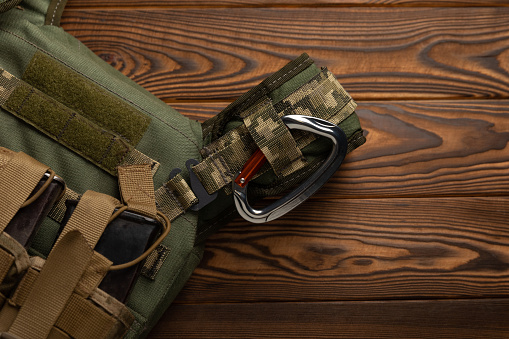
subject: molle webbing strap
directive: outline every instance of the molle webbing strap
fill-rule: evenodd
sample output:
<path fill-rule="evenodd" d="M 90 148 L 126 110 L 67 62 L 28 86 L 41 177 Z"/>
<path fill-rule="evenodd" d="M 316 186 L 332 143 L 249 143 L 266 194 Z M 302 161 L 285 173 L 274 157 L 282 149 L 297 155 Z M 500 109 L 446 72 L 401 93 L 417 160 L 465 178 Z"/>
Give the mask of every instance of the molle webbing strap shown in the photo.
<path fill-rule="evenodd" d="M 22 338 L 41 339 L 47 338 L 53 326 L 64 309 L 76 286 L 93 255 L 93 250 L 79 232 L 75 231 L 67 234 L 53 249 L 26 299 L 9 331 L 9 332 Z"/>
<path fill-rule="evenodd" d="M 254 141 L 268 160 L 277 176 L 281 175 L 286 176 L 304 167 L 306 163 L 301 151 L 297 146 L 294 138 L 275 110 L 269 97 L 256 105 L 241 113 L 245 125 Z"/>
<path fill-rule="evenodd" d="M 128 307 L 123 304 L 100 289 L 95 289 L 91 295 L 89 299 L 95 303 L 93 304 L 99 305 L 109 314 L 110 314 L 118 320 L 117 324 L 113 330 L 109 331 L 110 339 L 123 338 L 126 331 L 130 328 L 134 321 L 134 317 Z"/>
<path fill-rule="evenodd" d="M 7 275 L 15 259 L 13 255 L 1 249 L 0 250 L 0 283 L 2 282 Z"/>
<path fill-rule="evenodd" d="M 151 164 L 153 171 L 157 170 L 159 164 L 155 161 L 135 150 L 129 139 L 98 124 L 103 122 L 89 112 L 86 116 L 70 108 L 24 81 L 16 78 L 4 70 L 0 70 L 0 106 L 9 112 L 33 126 L 56 141 L 67 147 L 111 174 L 115 175 L 117 166 L 124 164 L 132 164 L 147 163 Z M 120 125 L 114 126 L 110 123 L 108 127 L 113 127 L 125 133 L 129 132 L 128 127 Z M 141 138 L 140 130 L 130 137 Z M 91 117 L 96 120 L 88 119 Z"/>
<path fill-rule="evenodd" d="M 48 215 L 52 219 L 60 223 L 63 219 L 65 214 L 66 209 L 65 200 L 78 200 L 80 197 L 80 195 L 68 187 L 67 186 L 64 195 L 53 206 Z M 139 153 L 137 156 L 139 160 L 128 161 L 130 160 L 126 158 L 126 162 L 121 167 L 126 167 L 129 165 L 133 165 L 146 163 L 150 164 L 150 162 L 145 162 L 142 157 L 146 157 L 144 155 L 135 150 L 131 154 Z M 159 163 L 153 163 L 150 165 L 138 165 L 148 167 L 152 176 L 154 175 Z M 186 194 L 192 194 L 192 190 Z M 190 201 L 193 205 L 194 204 L 192 199 Z M 184 179 L 182 179 L 186 186 Z M 196 200 L 196 197 L 192 198 Z"/>
<path fill-rule="evenodd" d="M 14 90 L 19 84 L 20 82 L 21 81 L 9 73 L 0 69 L 0 106 L 4 105 Z"/>
<path fill-rule="evenodd" d="M 11 303 L 20 306 L 24 304 L 39 274 L 39 272 L 33 268 L 31 266 L 27 271 L 18 285 L 11 299 Z"/>
<path fill-rule="evenodd" d="M 154 192 L 155 194 L 157 209 L 163 213 L 172 221 L 185 212 L 188 208 L 197 203 L 198 200 L 186 181 L 180 173 L 176 175 L 164 185 Z"/>
<path fill-rule="evenodd" d="M 148 165 L 141 165 L 119 166 L 118 171 L 119 186 L 121 194 L 122 200 L 129 208 L 131 210 L 151 217 L 156 218 L 157 213 L 153 182 L 152 178 L 151 167 Z"/>
<path fill-rule="evenodd" d="M 75 293 L 76 293 L 85 298 L 88 298 L 99 285 L 107 273 L 112 263 L 111 261 L 99 253 L 94 250 L 94 254 L 87 268 L 83 274 L 80 280 L 75 289 Z"/>
<path fill-rule="evenodd" d="M 210 194 L 231 183 L 233 177 L 242 167 L 257 147 L 244 124 L 239 127 L 229 132 L 227 137 L 218 139 L 202 149 L 202 155 L 204 158 L 202 162 L 192 168 L 208 192 Z"/>
<path fill-rule="evenodd" d="M 0 232 L 4 230 L 7 225 L 24 203 L 48 169 L 49 168 L 22 152 L 16 153 L 0 147 L 0 175 L 2 178 L 0 181 Z"/>
<path fill-rule="evenodd" d="M 9 257 L 13 256 L 14 262 L 15 270 L 7 273 L 10 275 L 15 275 L 25 271 L 30 265 L 30 260 L 26 251 L 24 247 L 18 242 L 7 234 L 6 232 L 0 233 L 0 251 L 2 251 L 9 254 Z M 0 290 L 3 294 L 6 291 Z"/>
<path fill-rule="evenodd" d="M 56 244 L 63 239 L 66 234 L 75 230 L 79 230 L 86 240 L 89 245 L 94 248 L 107 225 L 110 218 L 116 206 L 120 206 L 120 202 L 114 198 L 110 196 L 92 191 L 88 191 L 84 193 L 59 237 Z"/>
<path fill-rule="evenodd" d="M 109 338 L 109 331 L 114 327 L 116 320 L 112 317 L 100 309 L 89 300 L 82 298 L 76 294 L 72 294 L 63 311 L 61 316 L 57 320 L 54 326 L 65 331 L 69 338 L 85 338 L 104 339 Z"/>
<path fill-rule="evenodd" d="M 143 165 L 147 164 L 150 165 L 152 176 L 154 176 L 158 169 L 160 165 L 160 163 L 152 159 L 139 151 L 135 149 L 132 149 L 126 156 L 123 161 L 119 166 L 134 165 Z"/>

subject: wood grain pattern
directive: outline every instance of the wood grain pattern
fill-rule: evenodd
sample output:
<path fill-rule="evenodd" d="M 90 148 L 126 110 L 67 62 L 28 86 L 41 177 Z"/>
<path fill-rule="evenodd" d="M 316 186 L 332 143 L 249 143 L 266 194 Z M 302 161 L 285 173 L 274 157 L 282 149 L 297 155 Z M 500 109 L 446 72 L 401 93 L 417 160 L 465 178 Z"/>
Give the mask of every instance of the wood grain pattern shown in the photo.
<path fill-rule="evenodd" d="M 506 0 L 492 0 L 488 1 L 470 0 L 429 0 L 425 1 L 417 0 L 316 0 L 234 0 L 219 0 L 215 1 L 207 0 L 188 0 L 184 1 L 172 0 L 153 0 L 140 2 L 133 0 L 110 0 L 106 2 L 97 0 L 73 0 L 68 2 L 68 7 L 74 8 L 79 7 L 87 8 L 102 7 L 152 7 L 156 6 L 161 7 L 196 7 L 200 6 L 213 7 L 219 7 L 223 6 L 232 7 L 273 7 L 280 6 L 303 7 L 334 6 L 368 6 L 372 7 L 381 6 L 430 6 L 434 7 L 457 6 L 465 7 L 470 6 L 509 6 Z"/>
<path fill-rule="evenodd" d="M 238 219 L 222 229 L 207 242 L 205 257 L 177 299 L 177 303 L 211 303 L 261 301 L 328 301 L 483 297 L 509 296 L 509 197 L 494 198 L 353 199 L 309 201 L 277 221 L 262 225 L 254 225 Z"/>
<path fill-rule="evenodd" d="M 198 305 L 172 305 L 149 336 L 150 339 L 167 338 L 355 338 L 414 338 L 425 339 L 448 338 L 507 338 L 509 334 L 509 323 L 507 322 L 509 303 L 508 299 L 486 299 L 480 300 L 403 301 L 385 302 L 338 302 L 316 303 L 277 303 Z"/>
<path fill-rule="evenodd" d="M 184 100 L 229 100 L 240 95 L 304 51 L 309 53 L 321 67 L 327 65 L 356 100 L 395 99 L 509 98 L 509 7 L 491 8 L 227 8 L 135 10 L 68 10 L 62 21 L 63 27 L 104 59 L 161 98 L 167 101 Z"/>
<path fill-rule="evenodd" d="M 509 100 L 468 101 L 360 102 L 357 111 L 367 135 L 367 143 L 347 156 L 341 168 L 328 183 L 315 196 L 321 198 L 410 196 L 504 195 L 509 191 Z M 228 103 L 187 103 L 171 105 L 187 116 L 203 121 L 217 114 Z"/>

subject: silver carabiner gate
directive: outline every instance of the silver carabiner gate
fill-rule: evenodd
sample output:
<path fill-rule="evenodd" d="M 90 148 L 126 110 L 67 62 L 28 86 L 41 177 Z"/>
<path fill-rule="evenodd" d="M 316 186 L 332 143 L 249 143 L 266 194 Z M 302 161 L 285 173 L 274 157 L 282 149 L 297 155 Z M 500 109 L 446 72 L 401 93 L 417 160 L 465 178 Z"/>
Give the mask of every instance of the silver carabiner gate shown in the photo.
<path fill-rule="evenodd" d="M 289 129 L 297 129 L 314 133 L 328 138 L 332 141 L 333 147 L 330 154 L 322 166 L 295 189 L 287 195 L 266 207 L 260 210 L 252 208 L 249 204 L 247 197 L 248 179 L 244 178 L 241 171 L 237 179 L 233 181 L 233 191 L 235 204 L 238 212 L 244 219 L 253 223 L 264 223 L 275 219 L 287 213 L 306 200 L 313 194 L 337 171 L 346 155 L 348 142 L 345 134 L 338 126 L 320 118 L 301 115 L 288 115 L 281 117 L 282 120 Z M 266 161 L 262 155 L 263 159 L 258 156 L 256 170 Z"/>

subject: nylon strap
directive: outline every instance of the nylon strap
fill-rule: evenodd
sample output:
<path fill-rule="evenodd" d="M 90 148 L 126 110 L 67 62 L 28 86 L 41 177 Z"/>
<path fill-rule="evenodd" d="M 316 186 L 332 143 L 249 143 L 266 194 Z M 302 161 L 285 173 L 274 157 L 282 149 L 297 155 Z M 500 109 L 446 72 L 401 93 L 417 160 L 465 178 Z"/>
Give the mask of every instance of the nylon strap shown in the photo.
<path fill-rule="evenodd" d="M 0 213 L 0 232 L 2 232 L 29 196 L 48 169 L 49 168 L 22 152 L 15 153 L 4 148 L 0 148 L 0 176 L 3 178 L 0 182 L 0 206 L 2 206 Z"/>
<path fill-rule="evenodd" d="M 108 294 L 100 289 L 95 289 L 91 295 L 89 299 L 93 301 L 96 304 L 100 306 L 110 314 L 114 316 L 126 329 L 130 328 L 134 321 L 134 318 L 130 310 L 124 304 L 108 295 Z M 119 337 L 123 337 L 120 333 L 115 337 L 115 333 L 111 333 L 113 338 Z M 115 332 L 122 332 L 121 327 Z"/>
<path fill-rule="evenodd" d="M 66 234 L 51 252 L 45 264 L 27 298 L 8 332 L 22 338 L 43 339 L 47 337 L 65 306 L 92 257 L 93 251 L 83 236 L 77 231 L 73 231 Z"/>
<path fill-rule="evenodd" d="M 0 248 L 5 251 L 9 253 L 14 257 L 14 261 L 15 271 L 7 273 L 10 275 L 15 275 L 23 272 L 29 268 L 31 263 L 28 255 L 26 251 L 22 245 L 6 233 L 0 233 Z"/>
<path fill-rule="evenodd" d="M 85 298 L 90 296 L 93 292 L 99 285 L 107 273 L 109 268 L 113 263 L 108 259 L 99 253 L 94 251 L 94 254 L 88 266 L 78 284 L 75 290 L 76 293 Z"/>
<path fill-rule="evenodd" d="M 79 230 L 91 248 L 94 248 L 107 225 L 110 218 L 116 206 L 120 205 L 120 202 L 114 198 L 110 196 L 92 191 L 86 191 L 83 195 L 58 239 L 57 242 L 61 241 L 66 234 L 75 230 Z"/>
<path fill-rule="evenodd" d="M 125 306 L 119 303 L 114 310 L 109 304 L 115 304 L 109 296 L 108 302 L 97 300 L 93 302 L 86 298 L 96 295 L 96 288 L 107 272 L 112 263 L 102 255 L 94 251 L 92 257 L 64 308 L 58 317 L 55 324 L 50 333 L 50 338 L 57 334 L 65 336 L 66 338 L 85 339 L 110 338 L 113 328 L 115 333 L 123 330 L 118 325 L 117 320 L 129 328 L 133 316 L 125 313 Z M 3 326 L 7 326 L 1 330 L 8 330 L 18 315 L 18 309 L 23 307 L 36 283 L 40 274 L 36 269 L 30 268 L 18 285 L 9 303 L 9 307 L 4 307 L 0 314 Z"/>
<path fill-rule="evenodd" d="M 202 149 L 202 156 L 204 156 L 204 160 L 192 168 L 192 169 L 203 184 L 209 194 L 213 193 L 225 186 L 230 184 L 234 175 L 241 169 L 252 153 L 256 150 L 257 146 L 254 142 L 245 125 L 239 127 L 231 131 L 224 137 L 218 139 Z"/>
<path fill-rule="evenodd" d="M 12 303 L 16 304 L 18 306 L 23 306 L 28 297 L 29 294 L 39 274 L 39 272 L 32 268 L 29 268 L 23 278 L 18 285 L 14 294 L 11 299 Z"/>
<path fill-rule="evenodd" d="M 195 204 L 198 200 L 182 175 L 180 173 L 176 175 L 164 185 L 154 192 L 155 194 L 157 209 L 163 213 L 172 221 L 187 210 L 191 206 Z"/>
<path fill-rule="evenodd" d="M 2 249 L 0 249 L 0 283 L 2 282 L 7 275 L 11 267 L 14 262 L 14 256 L 11 254 L 7 252 Z"/>
<path fill-rule="evenodd" d="M 151 167 L 148 165 L 138 165 L 122 166 L 118 167 L 118 177 L 120 190 L 123 202 L 128 206 L 130 210 L 155 218 L 157 214 L 153 182 L 152 178 Z"/>
<path fill-rule="evenodd" d="M 79 339 L 104 339 L 109 338 L 109 332 L 114 326 L 116 322 L 115 318 L 101 310 L 89 300 L 83 298 L 75 294 L 72 294 L 61 315 L 56 322 L 55 326 L 61 329 L 72 338 Z"/>
<path fill-rule="evenodd" d="M 300 149 L 298 148 L 294 138 L 275 110 L 268 96 L 265 100 L 242 113 L 241 113 L 244 123 L 257 146 L 263 153 L 272 167 L 277 176 L 286 176 L 306 166 L 306 162 Z"/>

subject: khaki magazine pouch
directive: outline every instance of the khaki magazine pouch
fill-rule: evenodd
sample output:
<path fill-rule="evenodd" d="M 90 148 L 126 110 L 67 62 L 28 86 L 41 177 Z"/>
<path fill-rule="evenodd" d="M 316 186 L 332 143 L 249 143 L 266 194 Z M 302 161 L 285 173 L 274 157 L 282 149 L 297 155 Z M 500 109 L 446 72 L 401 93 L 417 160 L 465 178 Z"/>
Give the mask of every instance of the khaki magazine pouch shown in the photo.
<path fill-rule="evenodd" d="M 66 0 L 0 0 L 0 338 L 42 339 L 47 338 L 137 338 L 146 336 L 182 288 L 202 258 L 205 240 L 237 213 L 250 222 L 267 222 L 288 213 L 311 195 L 334 174 L 347 154 L 366 141 L 355 110 L 357 105 L 327 68 L 318 68 L 307 54 L 303 54 L 244 94 L 214 117 L 202 123 L 188 119 L 114 69 L 58 26 Z M 249 202 L 276 196 L 283 197 L 261 209 L 254 209 Z M 143 239 L 127 245 L 129 231 Z"/>
<path fill-rule="evenodd" d="M 169 233 L 169 220 L 156 209 L 150 165 L 119 167 L 120 186 L 125 205 L 110 196 L 90 191 L 84 193 L 46 260 L 36 256 L 29 257 L 25 248 L 5 231 L 20 212 L 38 199 L 49 184 L 40 188 L 34 192 L 40 179 L 50 169 L 22 152 L 16 153 L 0 147 L 0 175 L 11 180 L 1 180 L 0 185 L 0 202 L 4 208 L 0 213 L 0 297 L 0 329 L 4 338 L 122 338 L 135 320 L 126 306 L 99 288 L 108 271 L 125 269 L 143 260 Z M 126 209 L 150 217 L 161 218 L 165 227 L 160 237 L 146 253 L 132 262 L 112 266 L 112 262 L 94 250 L 105 228 Z"/>

